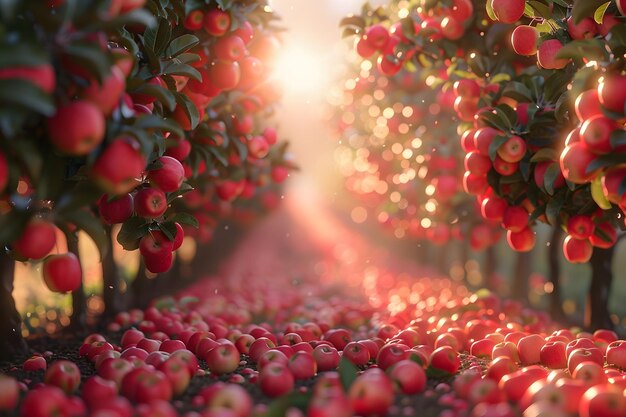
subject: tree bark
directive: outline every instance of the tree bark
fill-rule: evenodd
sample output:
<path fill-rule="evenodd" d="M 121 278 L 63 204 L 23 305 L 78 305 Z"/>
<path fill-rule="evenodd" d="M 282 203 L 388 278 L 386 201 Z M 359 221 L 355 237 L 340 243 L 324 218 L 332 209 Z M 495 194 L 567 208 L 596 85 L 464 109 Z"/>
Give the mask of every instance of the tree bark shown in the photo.
<path fill-rule="evenodd" d="M 109 249 L 102 260 L 103 286 L 103 295 L 104 309 L 102 317 L 108 319 L 113 317 L 123 309 L 123 295 L 120 290 L 122 281 L 119 268 L 114 259 L 113 250 L 114 240 L 111 226 L 106 226 L 106 230 L 110 241 Z"/>
<path fill-rule="evenodd" d="M 592 268 L 592 278 L 587 300 L 587 307 L 585 317 L 585 327 L 591 330 L 595 330 L 603 328 L 610 329 L 615 328 L 610 316 L 608 306 L 610 290 L 613 278 L 612 263 L 615 247 L 607 249 L 595 248 L 590 261 Z"/>
<path fill-rule="evenodd" d="M 81 332 L 85 330 L 87 325 L 87 313 L 86 296 L 84 290 L 84 282 L 82 279 L 79 288 L 72 292 L 72 312 L 70 326 L 70 330 L 74 332 Z M 67 242 L 68 252 L 75 254 L 80 261 L 80 257 L 78 245 L 78 237 L 74 234 L 66 234 Z"/>
<path fill-rule="evenodd" d="M 0 253 L 0 351 L 0 361 L 9 360 L 17 355 L 23 354 L 28 351 L 28 347 L 22 336 L 21 327 L 21 318 L 16 308 L 15 302 L 12 295 L 14 278 L 15 261 L 2 250 Z"/>
<path fill-rule="evenodd" d="M 553 286 L 552 291 L 549 296 L 549 309 L 552 319 L 556 321 L 563 322 L 567 320 L 567 318 L 562 306 L 562 292 L 560 282 L 560 267 L 559 260 L 563 235 L 564 233 L 560 226 L 554 226 L 550 238 L 550 244 L 548 252 L 548 264 L 549 269 L 548 274 L 548 280 Z"/>
<path fill-rule="evenodd" d="M 149 289 L 150 283 L 148 278 L 146 274 L 146 270 L 145 265 L 142 259 L 140 257 L 140 262 L 138 270 L 134 280 L 131 284 L 132 303 L 131 307 L 138 308 L 142 308 L 146 307 L 150 298 Z"/>
<path fill-rule="evenodd" d="M 529 279 L 531 271 L 530 267 L 532 260 L 532 251 L 520 252 L 516 254 L 516 260 L 514 264 L 513 279 L 511 290 L 511 297 L 525 304 L 528 304 L 529 283 Z"/>

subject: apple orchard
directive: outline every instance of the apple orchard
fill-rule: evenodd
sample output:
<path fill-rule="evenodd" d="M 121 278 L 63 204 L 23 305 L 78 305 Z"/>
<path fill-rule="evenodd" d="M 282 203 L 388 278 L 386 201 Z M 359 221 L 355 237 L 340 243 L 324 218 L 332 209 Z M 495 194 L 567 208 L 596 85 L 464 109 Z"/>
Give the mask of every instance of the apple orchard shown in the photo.
<path fill-rule="evenodd" d="M 279 129 L 282 72 L 277 69 L 288 32 L 271 2 L 264 0 L 8 0 L 1 3 L 0 86 L 0 348 L 0 415 L 27 417 L 132 417 L 363 416 L 528 417 L 551 416 L 615 417 L 626 416 L 626 332 L 608 300 L 624 285 L 616 264 L 626 216 L 626 0 L 391 0 L 378 7 L 367 3 L 337 24 L 350 51 L 344 55 L 345 72 L 329 99 L 331 131 L 337 143 L 334 155 L 345 193 L 338 204 L 351 206 L 352 225 L 339 212 L 283 189 L 283 183 L 298 168 Z M 21 280 L 30 280 L 33 300 L 40 289 L 62 294 L 56 305 L 20 312 L 13 295 Z M 564 309 L 564 274 L 585 275 L 585 269 L 568 264 L 583 264 L 592 274 L 580 307 Z M 97 254 L 98 283 L 95 291 L 86 280 L 86 241 Z M 546 306 L 532 301 L 528 295 L 537 289 L 537 268 L 546 268 L 548 278 L 539 283 Z M 37 272 L 34 286 L 23 268 Z M 502 278 L 502 263 L 513 267 Z"/>

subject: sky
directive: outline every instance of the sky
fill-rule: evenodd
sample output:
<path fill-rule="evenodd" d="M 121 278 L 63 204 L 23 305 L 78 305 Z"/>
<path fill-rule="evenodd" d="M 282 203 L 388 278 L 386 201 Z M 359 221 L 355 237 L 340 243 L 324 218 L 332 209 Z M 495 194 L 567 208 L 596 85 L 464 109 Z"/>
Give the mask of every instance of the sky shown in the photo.
<path fill-rule="evenodd" d="M 284 48 L 278 63 L 278 77 L 283 81 L 284 95 L 281 109 L 277 117 L 281 134 L 291 142 L 291 149 L 297 162 L 302 168 L 301 172 L 292 176 L 289 185 L 291 190 L 302 192 L 321 194 L 323 198 L 330 198 L 341 189 L 341 181 L 334 164 L 333 153 L 336 145 L 331 138 L 329 123 L 324 119 L 327 95 L 333 84 L 338 85 L 342 67 L 349 44 L 341 40 L 339 22 L 346 14 L 359 12 L 363 0 L 270 0 L 270 5 L 282 18 L 281 25 L 287 29 L 283 36 Z"/>

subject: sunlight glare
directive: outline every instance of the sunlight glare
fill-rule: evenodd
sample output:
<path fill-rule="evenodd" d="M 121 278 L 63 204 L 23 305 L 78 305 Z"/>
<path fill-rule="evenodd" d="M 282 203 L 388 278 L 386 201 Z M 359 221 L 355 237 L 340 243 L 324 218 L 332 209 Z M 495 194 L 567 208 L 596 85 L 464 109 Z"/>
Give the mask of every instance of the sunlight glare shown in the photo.
<path fill-rule="evenodd" d="M 312 95 L 323 92 L 328 81 L 326 75 L 327 71 L 323 58 L 312 50 L 304 48 L 286 48 L 278 58 L 275 68 L 274 77 L 281 83 L 287 94 Z"/>

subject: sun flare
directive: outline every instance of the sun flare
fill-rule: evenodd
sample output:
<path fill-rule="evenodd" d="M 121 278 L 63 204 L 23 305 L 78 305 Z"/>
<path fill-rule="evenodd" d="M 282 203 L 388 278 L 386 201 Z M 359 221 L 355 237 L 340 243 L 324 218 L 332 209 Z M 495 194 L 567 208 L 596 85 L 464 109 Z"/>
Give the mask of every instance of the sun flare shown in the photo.
<path fill-rule="evenodd" d="M 282 52 L 277 61 L 274 72 L 274 77 L 281 83 L 287 94 L 309 95 L 313 95 L 324 90 L 328 80 L 323 57 L 318 53 L 310 49 L 302 48 L 288 48 Z"/>

